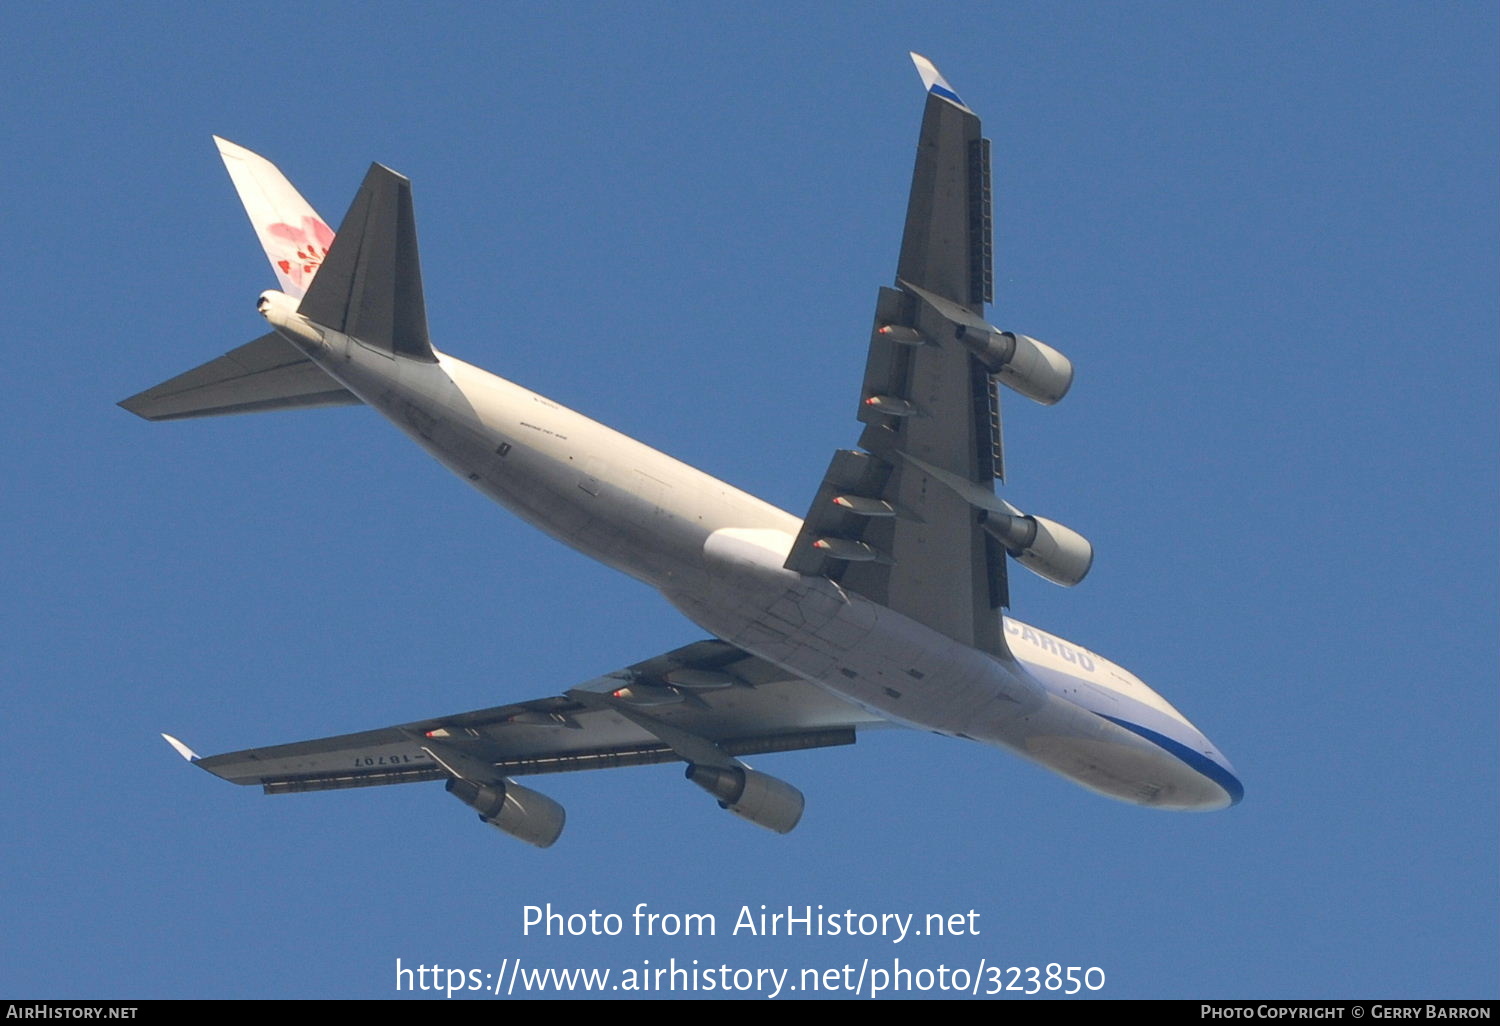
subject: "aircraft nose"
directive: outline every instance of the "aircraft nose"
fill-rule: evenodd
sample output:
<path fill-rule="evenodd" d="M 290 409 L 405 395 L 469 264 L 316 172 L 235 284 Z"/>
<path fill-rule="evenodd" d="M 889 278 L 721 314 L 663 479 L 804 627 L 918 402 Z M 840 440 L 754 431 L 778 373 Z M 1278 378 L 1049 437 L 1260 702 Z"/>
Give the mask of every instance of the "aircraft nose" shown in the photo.
<path fill-rule="evenodd" d="M 1244 798 L 1244 787 L 1232 764 L 1200 734 L 1200 744 L 1192 747 L 1184 745 L 1174 754 L 1203 780 L 1213 786 L 1204 788 L 1202 802 L 1196 807 L 1207 812 L 1235 806 Z"/>
<path fill-rule="evenodd" d="M 1206 811 L 1219 810 L 1237 805 L 1244 797 L 1244 787 L 1232 764 L 1198 731 L 1196 744 L 1175 743 L 1162 746 L 1208 785 L 1199 787 L 1202 796 L 1195 808 Z"/>
<path fill-rule="evenodd" d="M 1104 718 L 1152 742 L 1176 769 L 1183 789 L 1178 795 L 1175 807 L 1187 810 L 1211 811 L 1231 807 L 1243 800 L 1244 788 L 1235 770 L 1201 732 L 1184 721 L 1185 735 L 1173 737 L 1116 717 L 1100 714 Z"/>
<path fill-rule="evenodd" d="M 1209 744 L 1205 737 L 1198 747 L 1182 746 L 1173 754 L 1197 775 L 1198 779 L 1207 783 L 1199 788 L 1201 796 L 1199 802 L 1191 807 L 1204 811 L 1213 811 L 1231 807 L 1238 804 L 1244 797 L 1244 787 L 1237 773 L 1227 759 Z"/>
<path fill-rule="evenodd" d="M 1177 808 L 1187 811 L 1216 811 L 1234 806 L 1243 799 L 1244 787 L 1232 766 L 1214 750 L 1191 749 L 1184 745 L 1181 751 L 1171 752 L 1178 767 L 1180 787 L 1176 795 Z"/>
<path fill-rule="evenodd" d="M 1220 756 L 1211 760 L 1217 769 L 1217 773 L 1205 773 L 1224 790 L 1228 798 L 1228 806 L 1237 805 L 1244 797 L 1244 788 L 1242 782 L 1228 761 Z"/>
<path fill-rule="evenodd" d="M 1176 794 L 1177 808 L 1188 811 L 1217 811 L 1237 805 L 1243 798 L 1244 788 L 1232 766 L 1216 752 L 1187 749 L 1172 753 L 1179 768 L 1180 790 Z"/>

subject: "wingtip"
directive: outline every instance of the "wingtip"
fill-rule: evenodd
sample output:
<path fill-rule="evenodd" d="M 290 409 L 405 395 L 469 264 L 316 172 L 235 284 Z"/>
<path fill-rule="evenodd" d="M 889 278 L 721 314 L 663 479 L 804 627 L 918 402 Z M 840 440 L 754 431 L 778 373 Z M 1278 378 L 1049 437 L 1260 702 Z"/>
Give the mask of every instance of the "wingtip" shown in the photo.
<path fill-rule="evenodd" d="M 192 749 L 176 738 L 163 732 L 160 736 L 169 743 L 175 751 L 187 761 L 191 763 L 196 763 L 200 758 Z"/>
<path fill-rule="evenodd" d="M 144 407 L 141 393 L 137 395 L 118 401 L 116 405 L 120 408 L 137 416 L 145 420 L 153 419 L 143 411 Z"/>
<path fill-rule="evenodd" d="M 908 52 L 921 78 L 925 89 L 930 93 L 935 93 L 968 110 L 964 103 L 931 60 L 915 52 Z"/>

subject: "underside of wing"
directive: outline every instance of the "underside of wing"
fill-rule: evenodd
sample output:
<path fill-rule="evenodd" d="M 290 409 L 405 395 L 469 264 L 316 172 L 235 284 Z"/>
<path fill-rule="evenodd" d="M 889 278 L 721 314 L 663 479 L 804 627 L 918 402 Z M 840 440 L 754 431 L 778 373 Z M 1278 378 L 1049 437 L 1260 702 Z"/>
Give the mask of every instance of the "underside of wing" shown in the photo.
<path fill-rule="evenodd" d="M 985 366 L 945 328 L 912 286 L 978 314 L 992 293 L 989 142 L 981 137 L 979 121 L 928 63 L 918 60 L 928 90 L 896 279 L 899 287 L 880 289 L 861 395 L 862 451 L 837 452 L 787 564 L 800 572 L 822 574 L 962 642 L 996 654 L 1006 654 L 998 610 L 1008 602 L 1004 552 L 982 528 L 982 514 L 967 501 L 904 458 L 909 455 L 992 492 L 992 480 L 1003 473 L 998 399 Z"/>
<path fill-rule="evenodd" d="M 199 758 L 179 742 L 168 737 L 178 751 L 208 771 L 235 784 L 260 785 L 269 795 L 438 780 L 503 829 L 540 844 L 502 822 L 506 794 L 533 808 L 551 801 L 511 781 L 510 777 L 681 761 L 690 763 L 690 778 L 721 798 L 727 808 L 771 829 L 790 829 L 801 812 L 802 797 L 793 787 L 744 767 L 740 756 L 852 744 L 857 730 L 889 723 L 724 642 L 706 639 L 574 687 L 563 695 L 351 734 Z M 498 804 L 486 811 L 478 794 L 487 788 Z"/>
<path fill-rule="evenodd" d="M 993 261 L 990 150 L 977 118 L 929 61 L 912 55 L 928 90 L 894 288 L 879 289 L 857 418 L 865 425 L 857 449 L 836 452 L 787 560 L 788 569 L 823 576 L 965 644 L 1008 659 L 1000 610 L 1009 604 L 1007 555 L 1060 585 L 1076 583 L 1087 571 L 1093 555 L 1085 539 L 1059 524 L 1025 514 L 996 497 L 993 482 L 1005 476 L 999 382 L 1044 405 L 1062 399 L 1072 379 L 1072 366 L 1060 353 L 1029 337 L 996 330 L 983 319 L 985 304 L 992 300 Z"/>

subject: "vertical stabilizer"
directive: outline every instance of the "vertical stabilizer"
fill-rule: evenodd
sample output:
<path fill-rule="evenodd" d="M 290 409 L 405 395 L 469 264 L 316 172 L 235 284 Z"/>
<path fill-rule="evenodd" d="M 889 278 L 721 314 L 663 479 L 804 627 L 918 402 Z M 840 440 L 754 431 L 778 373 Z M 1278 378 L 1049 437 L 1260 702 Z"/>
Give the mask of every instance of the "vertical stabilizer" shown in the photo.
<path fill-rule="evenodd" d="M 410 183 L 409 179 L 377 163 L 370 168 L 343 222 L 319 273 L 299 305 L 298 312 L 317 323 L 356 338 L 366 344 L 405 357 L 434 362 L 435 358 L 428 335 Z"/>
<path fill-rule="evenodd" d="M 275 271 L 282 291 L 295 298 L 302 297 L 323 261 L 335 234 L 278 169 L 265 158 L 215 135 L 219 151 L 263 248 Z"/>

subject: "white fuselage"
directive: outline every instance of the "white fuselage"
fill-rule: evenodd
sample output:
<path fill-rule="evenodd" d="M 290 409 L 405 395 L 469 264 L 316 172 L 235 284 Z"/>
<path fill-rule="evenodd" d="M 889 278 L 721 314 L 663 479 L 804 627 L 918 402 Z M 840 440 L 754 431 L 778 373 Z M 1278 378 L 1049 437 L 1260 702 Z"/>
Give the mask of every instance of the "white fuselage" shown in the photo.
<path fill-rule="evenodd" d="M 396 357 L 303 320 L 290 296 L 268 291 L 260 308 L 278 331 L 363 401 L 378 410 L 460 477 L 537 527 L 573 548 L 656 588 L 691 620 L 716 636 L 895 722 L 1008 748 L 1095 791 L 1133 803 L 1171 809 L 1215 809 L 1234 803 L 1242 792 L 1231 767 L 1196 728 L 1138 678 L 1092 652 L 1007 617 L 1004 628 L 1014 661 L 1000 660 L 947 637 L 823 578 L 797 574 L 782 566 L 802 523 L 798 518 L 520 386 L 441 353 L 436 364 Z"/>

